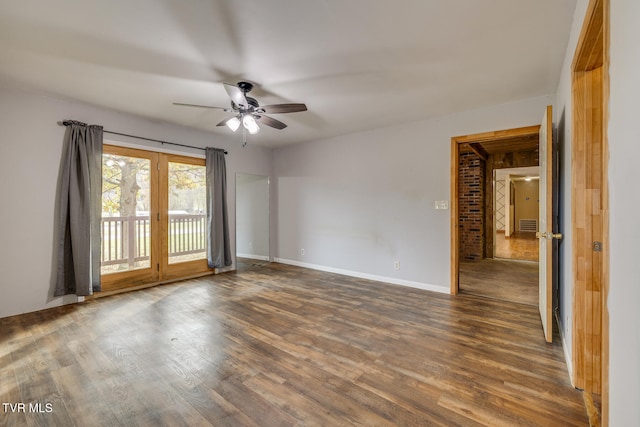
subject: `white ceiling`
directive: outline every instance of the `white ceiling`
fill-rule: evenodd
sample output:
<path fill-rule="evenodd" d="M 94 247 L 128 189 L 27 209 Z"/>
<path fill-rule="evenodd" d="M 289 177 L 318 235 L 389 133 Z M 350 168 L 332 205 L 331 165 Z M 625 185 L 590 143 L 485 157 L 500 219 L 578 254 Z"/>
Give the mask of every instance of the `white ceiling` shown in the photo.
<path fill-rule="evenodd" d="M 149 0 L 0 0 L 0 84 L 85 102 L 162 121 L 228 134 L 232 131 L 214 125 L 227 116 L 223 111 L 172 106 L 173 101 L 226 107 L 230 103 L 221 83 L 248 80 L 259 85 L 252 93 L 262 105 L 287 102 L 306 102 L 309 112 L 273 115 L 290 126 L 282 131 L 266 128 L 249 139 L 255 145 L 273 146 L 333 136 L 554 93 L 558 83 L 576 0 Z"/>

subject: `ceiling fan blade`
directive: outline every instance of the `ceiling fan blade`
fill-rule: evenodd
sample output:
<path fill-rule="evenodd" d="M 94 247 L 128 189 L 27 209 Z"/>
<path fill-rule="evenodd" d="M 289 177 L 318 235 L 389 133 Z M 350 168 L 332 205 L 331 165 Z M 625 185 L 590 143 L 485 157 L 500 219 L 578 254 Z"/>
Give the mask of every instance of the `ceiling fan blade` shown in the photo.
<path fill-rule="evenodd" d="M 239 107 L 246 109 L 249 105 L 243 92 L 238 86 L 229 84 L 224 82 L 224 87 L 227 93 L 233 102 Z"/>
<path fill-rule="evenodd" d="M 289 113 L 307 111 L 306 105 L 302 103 L 291 103 L 287 104 L 278 104 L 261 106 L 257 109 L 264 112 L 264 113 L 271 114 Z"/>
<path fill-rule="evenodd" d="M 219 122 L 216 126 L 223 126 L 227 124 L 227 122 L 237 116 L 233 116 L 228 118 L 227 118 Z"/>
<path fill-rule="evenodd" d="M 262 115 L 254 115 L 254 118 L 260 123 L 280 130 L 286 128 L 287 126 L 286 124 L 280 121 L 270 117 Z"/>
<path fill-rule="evenodd" d="M 184 106 L 200 108 L 216 109 L 229 110 L 228 108 L 213 106 L 201 105 L 184 103 L 180 103 L 174 102 L 173 105 L 180 106 Z"/>

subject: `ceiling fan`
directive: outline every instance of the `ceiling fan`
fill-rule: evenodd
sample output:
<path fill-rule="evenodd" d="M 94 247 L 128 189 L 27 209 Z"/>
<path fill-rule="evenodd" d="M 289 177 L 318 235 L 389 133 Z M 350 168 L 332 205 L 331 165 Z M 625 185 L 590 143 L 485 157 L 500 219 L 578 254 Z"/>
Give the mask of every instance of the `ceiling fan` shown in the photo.
<path fill-rule="evenodd" d="M 173 102 L 173 105 L 202 108 L 221 109 L 234 115 L 219 122 L 217 126 L 227 126 L 234 132 L 243 124 L 244 145 L 246 143 L 246 130 L 251 134 L 259 133 L 260 128 L 258 123 L 281 130 L 287 127 L 286 124 L 264 114 L 280 114 L 307 111 L 306 105 L 302 103 L 291 103 L 260 106 L 256 99 L 247 95 L 255 86 L 251 83 L 242 81 L 234 85 L 227 83 L 223 83 L 225 89 L 231 100 L 229 108 Z"/>

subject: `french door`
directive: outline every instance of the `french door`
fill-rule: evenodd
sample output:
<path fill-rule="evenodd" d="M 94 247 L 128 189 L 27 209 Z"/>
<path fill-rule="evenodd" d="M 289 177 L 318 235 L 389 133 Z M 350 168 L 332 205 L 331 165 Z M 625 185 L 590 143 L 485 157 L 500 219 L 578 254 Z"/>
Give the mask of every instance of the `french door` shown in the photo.
<path fill-rule="evenodd" d="M 103 292 L 139 286 L 198 275 L 209 271 L 206 259 L 206 192 L 204 159 L 105 145 L 103 152 L 102 175 L 101 276 Z"/>

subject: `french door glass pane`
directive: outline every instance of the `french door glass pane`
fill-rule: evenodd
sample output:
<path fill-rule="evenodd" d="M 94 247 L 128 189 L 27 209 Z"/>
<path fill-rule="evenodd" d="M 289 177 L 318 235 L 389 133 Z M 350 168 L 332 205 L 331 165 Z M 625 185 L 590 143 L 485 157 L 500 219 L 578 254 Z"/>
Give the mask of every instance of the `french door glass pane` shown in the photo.
<path fill-rule="evenodd" d="M 102 235 L 101 250 L 101 274 L 107 274 L 150 267 L 150 249 L 151 245 L 150 214 L 150 160 L 133 157 L 108 154 L 104 154 L 102 164 L 102 218 L 101 231 Z"/>
<path fill-rule="evenodd" d="M 169 264 L 202 259 L 206 258 L 206 186 L 205 179 L 206 167 L 192 164 L 173 162 L 168 162 L 168 206 L 169 210 L 168 245 L 168 260 Z"/>

